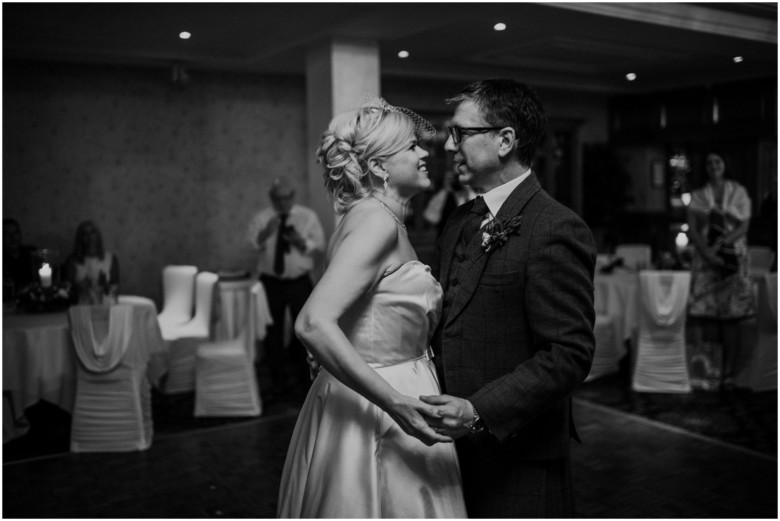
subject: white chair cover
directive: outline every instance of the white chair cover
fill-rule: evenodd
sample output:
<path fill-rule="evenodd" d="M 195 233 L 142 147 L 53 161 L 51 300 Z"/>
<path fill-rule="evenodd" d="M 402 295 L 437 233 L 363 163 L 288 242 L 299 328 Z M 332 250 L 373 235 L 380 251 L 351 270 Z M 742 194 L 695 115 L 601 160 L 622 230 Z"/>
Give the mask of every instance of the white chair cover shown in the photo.
<path fill-rule="evenodd" d="M 202 344 L 198 347 L 196 357 L 196 393 L 194 415 L 198 417 L 211 416 L 259 416 L 262 412 L 262 404 L 254 366 L 258 300 L 258 295 L 264 294 L 261 283 L 248 280 L 233 310 L 236 318 L 236 323 L 241 324 L 239 333 L 235 338 Z"/>
<path fill-rule="evenodd" d="M 744 343 L 740 346 L 739 361 L 735 377 L 735 385 L 757 391 L 764 391 L 777 389 L 777 369 L 778 347 L 777 320 L 777 273 L 767 273 L 759 280 L 755 336 L 746 336 L 742 338 L 755 339 Z"/>
<path fill-rule="evenodd" d="M 621 333 L 622 329 L 620 321 L 621 315 L 616 312 L 616 306 L 609 299 L 617 299 L 616 295 L 610 294 L 611 286 L 602 280 L 595 279 L 594 284 L 594 305 L 596 313 L 596 318 L 594 327 L 595 343 L 595 351 L 591 369 L 585 381 L 590 381 L 599 377 L 618 372 L 620 360 L 626 355 L 626 349 Z"/>
<path fill-rule="evenodd" d="M 616 246 L 615 252 L 615 256 L 623 259 L 623 266 L 637 271 L 651 268 L 652 261 L 651 254 L 651 247 L 646 244 L 621 244 Z"/>
<path fill-rule="evenodd" d="M 143 335 L 136 335 L 135 315 L 137 308 L 130 305 L 116 305 L 109 308 L 98 306 L 73 306 L 69 312 L 73 342 L 79 361 L 77 369 L 77 389 L 72 421 L 70 446 L 72 452 L 103 452 L 145 450 L 151 446 L 153 431 L 149 382 L 146 377 L 147 362 L 149 358 L 149 347 L 143 344 Z M 99 342 L 95 335 L 94 330 L 105 331 L 105 339 Z M 122 353 L 116 362 L 117 353 Z"/>
<path fill-rule="evenodd" d="M 133 316 L 133 308 L 128 305 L 119 305 L 107 307 L 97 306 L 78 305 L 70 307 L 69 312 L 71 323 L 71 333 L 79 359 L 88 370 L 94 372 L 106 372 L 114 369 L 124 355 L 127 349 L 131 332 Z M 98 341 L 95 334 L 96 327 L 106 333 L 102 341 Z"/>
<path fill-rule="evenodd" d="M 168 375 L 162 391 L 169 394 L 193 391 L 195 387 L 195 355 L 198 345 L 211 338 L 211 328 L 212 308 L 214 292 L 218 277 L 215 273 L 207 272 L 201 272 L 196 275 L 196 314 L 190 321 L 162 332 L 163 337 L 168 343 Z"/>
<path fill-rule="evenodd" d="M 195 290 L 195 278 L 198 270 L 195 266 L 183 265 L 171 265 L 163 268 L 163 289 L 164 299 L 163 310 L 157 317 L 164 335 L 169 329 L 183 324 L 191 320 L 193 307 L 193 298 Z"/>
<path fill-rule="evenodd" d="M 687 364 L 685 336 L 686 307 L 689 293 L 691 276 L 689 272 L 677 271 L 642 271 L 639 275 L 639 294 L 640 304 L 639 329 L 635 363 L 632 382 L 632 387 L 635 391 L 650 392 L 690 392 L 691 388 Z"/>

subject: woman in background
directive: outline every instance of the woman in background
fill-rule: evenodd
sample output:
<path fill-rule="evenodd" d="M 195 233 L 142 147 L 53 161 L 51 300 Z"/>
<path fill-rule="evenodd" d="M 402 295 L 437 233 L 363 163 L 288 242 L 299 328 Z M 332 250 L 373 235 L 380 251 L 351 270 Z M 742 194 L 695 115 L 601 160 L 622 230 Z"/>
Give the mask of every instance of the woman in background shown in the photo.
<path fill-rule="evenodd" d="M 91 221 L 84 221 L 78 225 L 75 236 L 73 250 L 67 262 L 67 273 L 79 302 L 96 304 L 102 302 L 103 296 L 109 295 L 113 297 L 118 294 L 119 278 L 119 265 L 118 260 L 114 254 L 105 250 L 101 233 L 97 226 Z"/>
<path fill-rule="evenodd" d="M 441 313 L 442 290 L 427 266 L 418 261 L 403 223 L 405 210 L 411 197 L 430 186 L 424 159 L 429 154 L 418 145 L 418 139 L 435 131 L 429 123 L 409 110 L 391 106 L 381 99 L 335 118 L 323 136 L 316 155 L 325 169 L 325 184 L 342 216 L 326 252 L 327 269 L 295 322 L 296 334 L 321 365 L 297 420 L 284 467 L 278 503 L 279 517 L 330 518 L 395 518 L 466 517 L 459 468 L 452 440 L 433 431 L 422 415 L 435 416 L 436 409 L 421 402 L 417 396 L 441 393 L 428 345 Z"/>
<path fill-rule="evenodd" d="M 700 346 L 708 343 L 721 344 L 713 352 L 721 352 L 721 386 L 733 385 L 734 365 L 740 342 L 739 321 L 754 314 L 754 307 L 752 287 L 748 273 L 747 236 L 751 215 L 751 201 L 745 188 L 737 182 L 725 178 L 726 166 L 724 159 L 720 154 L 712 152 L 706 155 L 706 171 L 709 179 L 705 186 L 693 192 L 688 208 L 689 234 L 695 249 L 692 267 L 692 276 L 689 315 L 696 320 L 691 323 L 694 342 Z"/>

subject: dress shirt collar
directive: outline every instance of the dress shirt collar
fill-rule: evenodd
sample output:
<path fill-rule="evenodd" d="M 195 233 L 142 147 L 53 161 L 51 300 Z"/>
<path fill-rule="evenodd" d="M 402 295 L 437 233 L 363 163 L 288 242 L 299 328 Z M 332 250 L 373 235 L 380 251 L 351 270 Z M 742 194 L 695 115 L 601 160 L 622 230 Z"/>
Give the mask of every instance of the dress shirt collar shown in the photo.
<path fill-rule="evenodd" d="M 518 177 L 495 188 L 483 194 L 485 202 L 492 216 L 496 216 L 498 213 L 501 207 L 509 196 L 531 173 L 530 167 L 527 171 Z"/>

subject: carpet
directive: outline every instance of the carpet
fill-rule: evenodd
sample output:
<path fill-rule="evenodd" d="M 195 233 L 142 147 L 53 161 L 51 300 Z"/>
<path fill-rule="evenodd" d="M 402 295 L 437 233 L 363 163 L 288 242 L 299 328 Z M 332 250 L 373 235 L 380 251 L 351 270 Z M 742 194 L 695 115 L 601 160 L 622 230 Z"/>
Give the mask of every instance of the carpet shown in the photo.
<path fill-rule="evenodd" d="M 778 403 L 776 391 L 754 392 L 744 389 L 717 391 L 698 389 L 686 394 L 660 393 L 641 393 L 631 390 L 630 381 L 623 373 L 616 373 L 583 384 L 574 392 L 574 397 L 636 415 L 757 452 L 777 457 L 777 412 Z"/>

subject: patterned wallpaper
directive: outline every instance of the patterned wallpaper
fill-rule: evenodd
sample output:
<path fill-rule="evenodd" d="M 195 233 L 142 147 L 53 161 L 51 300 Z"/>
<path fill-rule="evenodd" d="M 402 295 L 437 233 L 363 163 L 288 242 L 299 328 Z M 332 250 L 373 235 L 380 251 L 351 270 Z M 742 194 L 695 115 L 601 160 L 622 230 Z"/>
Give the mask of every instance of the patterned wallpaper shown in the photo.
<path fill-rule="evenodd" d="M 63 260 L 70 251 L 77 223 L 88 218 L 94 220 L 103 233 L 106 248 L 117 253 L 121 265 L 121 293 L 148 296 L 161 305 L 161 269 L 168 264 L 195 264 L 201 269 L 254 269 L 254 253 L 242 240 L 251 214 L 268 204 L 267 187 L 275 175 L 288 174 L 304 185 L 306 161 L 314 156 L 305 150 L 305 88 L 303 78 L 218 74 L 190 71 L 191 82 L 184 87 L 171 84 L 168 70 L 4 63 L 3 82 L 3 216 L 19 219 L 26 243 L 58 249 Z"/>

